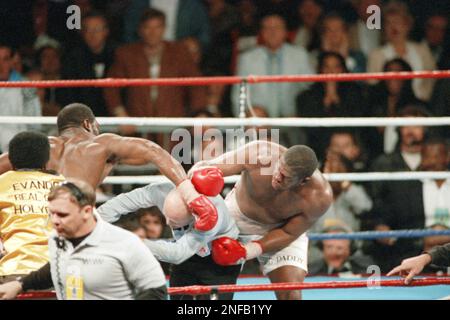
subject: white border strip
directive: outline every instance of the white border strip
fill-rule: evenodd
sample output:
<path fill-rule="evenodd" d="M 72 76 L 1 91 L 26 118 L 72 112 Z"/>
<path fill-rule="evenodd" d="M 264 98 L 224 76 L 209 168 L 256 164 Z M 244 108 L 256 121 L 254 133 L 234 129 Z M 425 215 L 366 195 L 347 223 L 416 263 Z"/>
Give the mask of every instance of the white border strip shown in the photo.
<path fill-rule="evenodd" d="M 245 118 L 241 119 L 237 118 L 169 118 L 157 117 L 153 118 L 141 117 L 100 117 L 96 119 L 102 125 L 129 125 L 159 127 L 173 127 L 171 128 L 198 126 L 202 125 L 220 127 L 259 126 L 288 127 L 354 127 L 403 126 L 413 126 L 417 125 L 424 126 L 450 126 L 450 117 L 389 117 L 381 118 L 377 117 L 345 118 Z M 28 117 L 6 116 L 0 116 L 0 124 L 39 124 L 56 125 L 56 117 Z"/>

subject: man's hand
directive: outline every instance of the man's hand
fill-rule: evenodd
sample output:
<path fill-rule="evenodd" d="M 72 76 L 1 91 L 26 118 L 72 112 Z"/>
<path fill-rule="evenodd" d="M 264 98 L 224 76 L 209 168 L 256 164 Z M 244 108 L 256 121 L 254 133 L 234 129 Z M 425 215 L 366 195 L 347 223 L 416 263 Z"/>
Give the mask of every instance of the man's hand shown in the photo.
<path fill-rule="evenodd" d="M 243 245 L 237 240 L 227 237 L 222 237 L 217 239 L 212 242 L 212 257 L 215 262 L 220 265 L 225 266 L 240 264 L 246 261 L 257 257 L 262 254 L 263 250 L 261 244 L 257 241 L 253 241 L 247 244 Z"/>
<path fill-rule="evenodd" d="M 431 256 L 428 254 L 423 254 L 418 256 L 406 259 L 402 261 L 401 265 L 396 267 L 387 274 L 387 276 L 391 276 L 397 274 L 405 278 L 405 273 L 407 273 L 404 283 L 407 285 L 410 284 L 414 276 L 420 274 L 424 267 L 430 263 L 431 263 Z"/>
<path fill-rule="evenodd" d="M 218 219 L 218 213 L 216 208 L 213 204 L 205 195 L 201 195 L 195 188 L 193 184 L 190 180 L 186 179 L 176 187 L 184 201 L 188 206 L 194 216 L 196 220 L 194 227 L 196 230 L 203 231 L 209 231 L 215 227 L 217 223 Z"/>
<path fill-rule="evenodd" d="M 4 284 L 0 285 L 0 300 L 11 300 L 15 298 L 22 290 L 22 286 L 20 282 L 18 281 L 12 281 Z"/>

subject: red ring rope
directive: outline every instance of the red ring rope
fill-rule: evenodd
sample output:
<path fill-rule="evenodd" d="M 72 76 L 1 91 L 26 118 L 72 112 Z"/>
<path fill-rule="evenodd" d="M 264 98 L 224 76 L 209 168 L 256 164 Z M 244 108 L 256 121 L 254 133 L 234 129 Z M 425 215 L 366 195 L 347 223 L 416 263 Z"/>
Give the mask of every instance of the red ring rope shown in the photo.
<path fill-rule="evenodd" d="M 175 287 L 168 288 L 168 293 L 171 295 L 187 294 L 192 295 L 209 294 L 214 290 L 219 293 L 240 292 L 269 291 L 301 290 L 312 289 L 338 289 L 355 288 L 368 287 L 369 285 L 368 279 L 365 281 L 338 281 L 324 282 L 302 283 L 279 283 L 271 284 L 249 285 L 229 285 L 207 286 L 197 286 Z M 406 287 L 440 285 L 450 285 L 450 278 L 425 278 L 421 279 L 414 279 L 410 285 L 406 286 L 403 279 L 395 280 L 381 280 L 372 284 L 374 286 L 378 285 L 382 287 Z M 18 295 L 17 299 L 34 299 L 55 298 L 55 293 L 53 292 L 31 292 Z"/>
<path fill-rule="evenodd" d="M 340 289 L 349 288 L 368 287 L 370 282 L 366 281 L 337 281 L 325 282 L 303 283 L 281 283 L 254 285 L 230 285 L 208 286 L 173 287 L 168 289 L 170 294 L 190 294 L 194 295 L 205 294 L 209 294 L 214 289 L 218 293 L 241 292 L 266 291 L 279 291 L 294 290 L 317 289 Z M 450 278 L 443 279 L 435 278 L 425 278 L 423 279 L 415 279 L 408 287 L 414 286 L 446 285 L 450 285 Z M 380 280 L 376 285 L 388 287 L 399 286 L 403 286 L 407 287 L 404 283 L 404 280 L 400 279 L 401 280 Z"/>
<path fill-rule="evenodd" d="M 32 81 L 24 81 L 0 82 L 0 87 L 12 88 L 31 87 L 42 88 L 55 87 L 114 87 L 137 86 L 149 86 L 153 85 L 158 86 L 177 86 L 181 85 L 190 86 L 194 86 L 214 84 L 237 84 L 246 81 L 249 83 L 276 82 L 315 82 L 338 81 L 358 81 L 374 79 L 374 80 L 397 79 L 432 78 L 450 78 L 450 69 L 443 71 L 426 71 L 404 72 L 357 73 L 328 74 L 310 75 L 286 75 L 264 76 L 256 76 L 250 75 L 246 77 L 234 76 L 212 77 L 171 78 L 147 79 L 148 78 L 138 79 L 109 78 L 103 79 L 75 80 Z"/>

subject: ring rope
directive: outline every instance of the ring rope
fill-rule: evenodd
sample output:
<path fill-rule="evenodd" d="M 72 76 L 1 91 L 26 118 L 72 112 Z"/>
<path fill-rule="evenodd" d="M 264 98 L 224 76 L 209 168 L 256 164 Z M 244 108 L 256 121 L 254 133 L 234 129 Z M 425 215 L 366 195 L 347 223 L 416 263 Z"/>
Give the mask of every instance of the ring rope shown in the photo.
<path fill-rule="evenodd" d="M 41 88 L 47 88 L 52 87 L 56 88 L 67 87 L 114 87 L 137 86 L 199 86 L 213 84 L 223 84 L 227 85 L 236 84 L 246 81 L 250 84 L 273 82 L 316 82 L 339 81 L 355 81 L 396 79 L 398 80 L 420 78 L 436 79 L 450 77 L 450 70 L 444 70 L 442 71 L 424 71 L 402 72 L 355 73 L 327 74 L 321 74 L 315 75 L 311 74 L 305 75 L 275 75 L 271 76 L 265 75 L 258 76 L 254 75 L 242 76 L 202 77 L 161 78 L 157 79 L 139 78 L 132 79 L 118 78 L 92 79 L 70 80 L 21 81 L 9 82 L 0 82 L 0 87 L 9 88 L 24 88 L 28 87 Z"/>
<path fill-rule="evenodd" d="M 450 236 L 450 230 L 416 230 L 413 229 L 409 230 L 403 230 L 381 231 L 367 231 L 347 233 L 311 233 L 307 235 L 310 240 L 321 240 L 338 239 L 361 240 L 368 240 L 386 238 L 417 238 L 431 236 Z"/>
<path fill-rule="evenodd" d="M 373 181 L 406 181 L 417 180 L 440 179 L 450 179 L 450 172 L 410 172 L 406 171 L 404 172 L 375 172 L 353 173 L 325 173 L 324 175 L 327 180 L 331 182 L 338 181 L 352 181 L 356 182 Z M 167 177 L 160 175 L 145 175 L 141 176 L 107 176 L 102 184 L 148 184 L 152 183 L 165 182 L 169 181 Z M 239 181 L 240 177 L 239 175 L 225 177 L 225 183 L 231 184 Z"/>
<path fill-rule="evenodd" d="M 450 278 L 435 278 L 413 279 L 411 283 L 407 286 L 404 284 L 404 280 L 382 280 L 376 281 L 372 280 L 362 281 L 337 281 L 323 282 L 301 283 L 276 283 L 268 284 L 246 285 L 229 285 L 207 286 L 200 286 L 200 285 L 180 287 L 172 287 L 168 288 L 169 295 L 178 295 L 185 294 L 192 295 L 211 294 L 212 292 L 219 293 L 269 291 L 305 290 L 318 289 L 344 289 L 380 286 L 381 287 L 406 287 L 423 286 L 446 285 L 450 285 Z M 55 292 L 52 291 L 48 292 L 36 292 L 24 293 L 17 296 L 17 299 L 33 299 L 55 298 Z"/>
<path fill-rule="evenodd" d="M 317 289 L 338 289 L 357 288 L 374 286 L 389 287 L 406 286 L 403 280 L 381 280 L 374 283 L 371 281 L 341 281 L 302 283 L 278 283 L 254 285 L 230 285 L 208 286 L 171 287 L 168 291 L 170 295 L 188 294 L 193 295 L 210 294 L 213 289 L 220 293 L 243 292 L 266 291 L 279 291 L 294 290 Z M 450 278 L 425 278 L 423 279 L 415 279 L 407 286 L 421 286 L 444 285 L 450 285 Z"/>
<path fill-rule="evenodd" d="M 294 127 L 368 127 L 391 126 L 445 126 L 450 125 L 450 117 L 385 117 L 381 118 L 369 117 L 351 117 L 303 118 L 296 117 L 280 118 L 259 118 L 255 117 L 245 118 L 207 118 L 153 117 L 99 117 L 96 118 L 100 125 L 128 125 L 158 127 L 168 127 L 173 128 L 199 126 L 229 127 L 252 126 Z M 56 117 L 3 116 L 0 116 L 0 124 L 35 124 L 56 125 Z"/>

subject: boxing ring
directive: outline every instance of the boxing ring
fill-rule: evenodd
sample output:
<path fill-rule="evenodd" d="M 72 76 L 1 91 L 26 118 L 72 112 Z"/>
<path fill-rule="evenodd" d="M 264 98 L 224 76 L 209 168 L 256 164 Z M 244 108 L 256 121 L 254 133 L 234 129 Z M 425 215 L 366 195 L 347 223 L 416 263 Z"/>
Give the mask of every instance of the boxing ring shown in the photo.
<path fill-rule="evenodd" d="M 89 87 L 163 86 L 223 84 L 227 85 L 240 84 L 241 92 L 239 102 L 241 110 L 239 118 L 97 118 L 99 124 L 108 126 L 133 125 L 145 128 L 150 132 L 162 132 L 181 127 L 204 126 L 213 126 L 219 128 L 253 126 L 299 127 L 327 127 L 398 126 L 418 125 L 423 126 L 450 126 L 450 117 L 382 118 L 245 118 L 244 110 L 246 109 L 248 85 L 265 82 L 305 82 L 350 81 L 427 78 L 450 78 L 450 70 L 444 71 L 399 72 L 353 74 L 336 74 L 279 76 L 215 77 L 159 79 L 112 79 L 2 82 L 0 87 L 11 88 L 36 87 L 34 88 Z M 268 300 L 275 299 L 274 291 L 283 290 L 302 290 L 303 300 L 330 300 L 334 299 L 353 300 L 393 299 L 420 300 L 450 298 L 450 276 L 428 277 L 416 277 L 410 285 L 405 286 L 402 279 L 398 277 L 376 277 L 369 275 L 365 277 L 353 278 L 321 277 L 317 276 L 307 277 L 304 283 L 282 283 L 270 284 L 268 278 L 240 276 L 236 285 L 173 287 L 168 289 L 171 295 L 184 294 L 195 295 L 208 294 L 214 301 L 218 293 L 235 292 L 234 300 Z M 450 178 L 450 172 L 371 172 L 369 173 L 342 173 L 324 174 L 329 181 L 393 181 Z M 450 230 L 398 230 L 385 232 L 357 232 L 345 234 L 307 234 L 311 240 L 337 239 L 367 239 L 411 237 L 420 237 L 438 235 L 450 235 Z M 153 175 L 151 176 L 112 176 L 105 179 L 104 184 L 146 184 L 167 179 L 163 176 Z M 30 117 L 2 116 L 0 120 L 0 124 L 37 124 L 56 125 L 56 117 Z M 18 299 L 32 299 L 55 298 L 54 292 L 33 292 L 20 295 Z M 226 177 L 226 183 L 230 184 L 236 182 L 238 177 Z"/>

